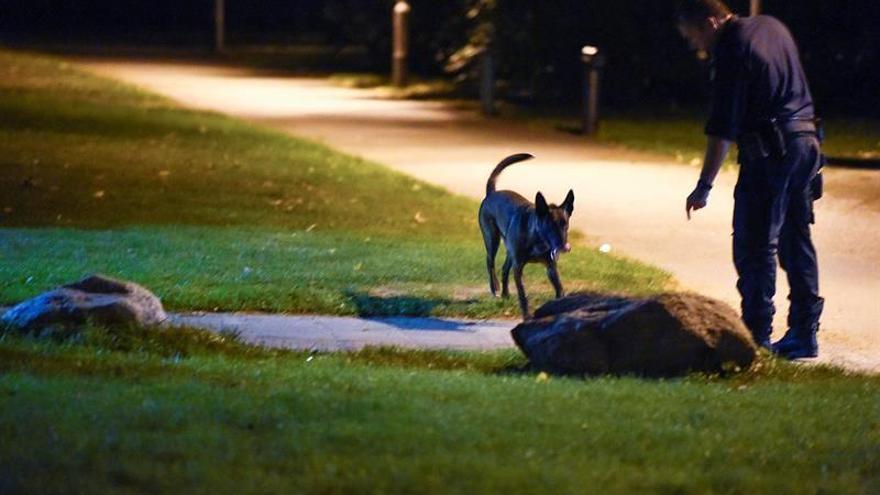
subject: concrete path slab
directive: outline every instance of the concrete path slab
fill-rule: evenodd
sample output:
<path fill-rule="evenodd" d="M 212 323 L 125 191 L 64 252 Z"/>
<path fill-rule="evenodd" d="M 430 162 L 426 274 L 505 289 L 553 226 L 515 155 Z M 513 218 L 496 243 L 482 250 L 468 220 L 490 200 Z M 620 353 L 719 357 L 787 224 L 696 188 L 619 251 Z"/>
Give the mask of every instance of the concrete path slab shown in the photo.
<path fill-rule="evenodd" d="M 268 315 L 233 313 L 191 313 L 171 315 L 169 324 L 174 325 L 185 325 L 217 331 L 233 331 L 240 335 L 244 341 L 252 344 L 291 349 L 325 351 L 329 352 L 359 350 L 369 346 L 389 346 L 405 348 L 470 350 L 490 350 L 514 347 L 510 331 L 518 322 L 506 320 L 467 320 L 439 318 L 408 318 L 404 317 L 376 318 Z"/>

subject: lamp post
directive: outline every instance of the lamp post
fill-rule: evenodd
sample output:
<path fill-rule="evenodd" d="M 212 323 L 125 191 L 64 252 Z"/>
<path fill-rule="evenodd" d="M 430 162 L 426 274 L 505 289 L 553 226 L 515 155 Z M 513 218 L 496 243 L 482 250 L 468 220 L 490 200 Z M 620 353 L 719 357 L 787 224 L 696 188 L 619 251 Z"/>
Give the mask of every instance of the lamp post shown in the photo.
<path fill-rule="evenodd" d="M 761 12 L 761 0 L 750 0 L 750 15 L 752 16 L 756 16 L 760 14 Z"/>
<path fill-rule="evenodd" d="M 480 96 L 482 111 L 485 116 L 492 116 L 496 114 L 495 101 L 495 89 L 494 68 L 493 51 L 490 45 L 483 49 L 481 60 L 480 75 Z"/>
<path fill-rule="evenodd" d="M 225 0 L 215 0 L 214 4 L 215 34 L 215 51 L 222 53 L 225 49 Z"/>
<path fill-rule="evenodd" d="M 583 98 L 582 134 L 589 136 L 595 135 L 598 129 L 599 121 L 598 109 L 599 103 L 600 75 L 601 70 L 605 63 L 604 55 L 600 53 L 597 47 L 588 45 L 583 47 L 581 51 L 581 59 L 584 65 L 584 76 L 585 86 Z"/>
<path fill-rule="evenodd" d="M 396 87 L 405 87 L 407 83 L 407 72 L 406 61 L 408 53 L 408 17 L 411 9 L 408 3 L 404 0 L 400 0 L 395 3 L 392 16 L 393 32 L 392 61 L 392 84 Z"/>

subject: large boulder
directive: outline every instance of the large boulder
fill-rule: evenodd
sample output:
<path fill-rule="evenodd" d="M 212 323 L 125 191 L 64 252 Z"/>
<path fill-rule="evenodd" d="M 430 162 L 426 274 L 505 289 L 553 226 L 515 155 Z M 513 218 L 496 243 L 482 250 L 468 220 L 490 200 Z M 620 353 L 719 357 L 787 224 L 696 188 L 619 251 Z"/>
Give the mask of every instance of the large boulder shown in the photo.
<path fill-rule="evenodd" d="M 148 290 L 135 283 L 117 280 L 100 275 L 92 275 L 78 282 L 58 288 L 21 303 L 5 313 L 0 320 L 4 325 L 25 332 L 39 332 L 60 328 L 68 329 L 77 327 L 88 321 L 106 325 L 156 325 L 166 320 L 167 316 L 159 299 Z"/>
<path fill-rule="evenodd" d="M 674 293 L 646 299 L 632 299 L 584 294 L 575 294 L 549 302 L 537 310 L 533 318 L 522 323 L 512 330 L 514 340 L 536 368 L 555 373 L 585 375 L 610 374 L 632 374 L 646 376 L 676 376 L 692 371 L 717 372 L 729 366 L 748 367 L 754 359 L 757 349 L 749 333 L 734 310 L 722 302 L 694 294 Z"/>

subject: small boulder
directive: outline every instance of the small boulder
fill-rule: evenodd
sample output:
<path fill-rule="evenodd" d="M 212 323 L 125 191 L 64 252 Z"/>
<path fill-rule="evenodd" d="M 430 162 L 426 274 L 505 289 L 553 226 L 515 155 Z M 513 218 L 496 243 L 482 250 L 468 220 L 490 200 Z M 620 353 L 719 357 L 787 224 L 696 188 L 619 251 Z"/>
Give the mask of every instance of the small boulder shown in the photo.
<path fill-rule="evenodd" d="M 166 320 L 167 316 L 159 299 L 147 289 L 135 283 L 117 280 L 100 275 L 91 275 L 78 282 L 64 286 L 23 302 L 7 311 L 0 319 L 4 325 L 25 332 L 41 332 L 48 329 L 59 328 L 69 329 L 83 324 L 88 321 L 108 325 L 156 325 Z"/>
<path fill-rule="evenodd" d="M 749 333 L 734 310 L 722 302 L 695 294 L 673 293 L 646 299 L 633 299 L 582 294 L 575 294 L 549 302 L 537 310 L 533 318 L 512 329 L 513 339 L 535 368 L 562 374 L 593 375 L 604 374 L 632 374 L 646 376 L 677 376 L 693 371 L 716 372 L 730 365 L 746 369 L 754 360 L 757 349 Z"/>

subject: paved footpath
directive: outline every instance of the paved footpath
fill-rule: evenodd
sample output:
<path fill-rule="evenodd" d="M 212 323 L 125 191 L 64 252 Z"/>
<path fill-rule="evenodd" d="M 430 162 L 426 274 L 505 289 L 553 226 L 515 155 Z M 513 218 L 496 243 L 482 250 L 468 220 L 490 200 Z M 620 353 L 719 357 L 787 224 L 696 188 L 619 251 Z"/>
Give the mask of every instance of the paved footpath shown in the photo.
<path fill-rule="evenodd" d="M 519 191 L 528 198 L 539 188 L 557 203 L 571 187 L 577 196 L 573 227 L 585 232 L 592 243 L 610 243 L 614 252 L 629 255 L 669 270 L 686 287 L 738 306 L 730 249 L 732 198 L 735 171 L 724 171 L 719 177 L 708 208 L 697 213 L 691 223 L 684 220 L 684 200 L 699 173 L 696 167 L 677 164 L 662 158 L 584 142 L 582 138 L 510 121 L 489 120 L 439 101 L 389 101 L 368 90 L 341 88 L 318 79 L 296 78 L 219 65 L 155 61 L 79 59 L 85 68 L 161 93 L 191 107 L 214 110 L 322 142 L 340 150 L 372 160 L 473 198 L 483 197 L 486 178 L 496 162 L 510 153 L 528 151 L 538 159 L 511 167 L 501 178 L 498 186 Z M 824 360 L 855 368 L 880 370 L 880 339 L 877 333 L 880 305 L 880 173 L 872 171 L 829 170 L 826 179 L 829 193 L 817 206 L 818 223 L 814 231 L 822 272 L 822 291 L 827 301 L 820 340 Z M 778 295 L 777 335 L 785 330 L 786 290 Z"/>
<path fill-rule="evenodd" d="M 346 351 L 357 350 L 370 346 L 388 346 L 427 349 L 490 350 L 515 346 L 509 332 L 518 322 L 507 320 L 476 321 L 442 318 L 419 318 L 397 317 L 374 318 L 270 315 L 227 313 L 192 313 L 170 315 L 170 324 L 192 326 L 217 331 L 235 331 L 245 342 L 273 347 L 322 351 Z"/>

